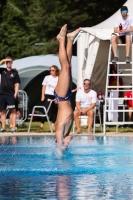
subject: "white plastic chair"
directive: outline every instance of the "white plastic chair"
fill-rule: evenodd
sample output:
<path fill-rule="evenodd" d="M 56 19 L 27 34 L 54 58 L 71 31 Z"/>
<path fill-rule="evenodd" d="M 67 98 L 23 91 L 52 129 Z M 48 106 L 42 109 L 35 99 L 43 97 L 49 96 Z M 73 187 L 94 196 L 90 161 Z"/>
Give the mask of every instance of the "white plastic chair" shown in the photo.
<path fill-rule="evenodd" d="M 51 127 L 48 115 L 48 113 L 52 103 L 52 102 L 51 100 L 48 107 L 47 110 L 46 110 L 45 106 L 34 106 L 32 110 L 32 114 L 29 114 L 29 116 L 31 116 L 28 130 L 28 134 L 30 131 L 31 125 L 33 118 L 33 116 L 42 117 L 46 117 L 46 118 L 48 122 L 49 127 L 51 132 L 53 133 L 53 131 Z M 40 108 L 44 110 L 44 114 L 35 114 L 35 110 L 38 108 L 40 109 Z"/>
<path fill-rule="evenodd" d="M 95 132 L 96 118 L 96 117 L 98 113 L 100 123 L 101 131 L 102 133 L 102 123 L 101 119 L 100 106 L 100 101 L 98 105 L 97 103 L 96 106 L 94 108 L 94 115 L 93 128 L 93 135 Z M 88 118 L 88 115 L 83 115 L 79 116 L 80 121 L 81 120 L 84 119 L 88 120 L 89 116 Z M 75 131 L 75 120 L 73 123 L 73 134 Z"/>

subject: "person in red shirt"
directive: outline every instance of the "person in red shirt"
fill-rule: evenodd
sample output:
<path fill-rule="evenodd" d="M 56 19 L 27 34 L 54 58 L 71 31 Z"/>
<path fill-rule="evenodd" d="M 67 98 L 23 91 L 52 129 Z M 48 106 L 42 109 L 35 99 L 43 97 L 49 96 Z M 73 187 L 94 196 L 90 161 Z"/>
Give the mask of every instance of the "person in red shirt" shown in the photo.
<path fill-rule="evenodd" d="M 133 99 L 128 99 L 127 102 L 128 107 L 129 111 L 128 115 L 129 117 L 129 121 L 132 121 L 132 111 L 129 110 L 133 110 Z M 127 98 L 133 98 L 133 95 L 132 91 L 129 91 L 125 93 L 124 97 Z"/>

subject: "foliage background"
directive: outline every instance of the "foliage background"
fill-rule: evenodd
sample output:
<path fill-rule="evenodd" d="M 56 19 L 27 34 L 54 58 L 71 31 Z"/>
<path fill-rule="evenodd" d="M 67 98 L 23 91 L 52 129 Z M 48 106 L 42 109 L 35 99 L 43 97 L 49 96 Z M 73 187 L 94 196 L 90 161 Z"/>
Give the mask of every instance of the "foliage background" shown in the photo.
<path fill-rule="evenodd" d="M 104 0 L 67 0 L 0 0 L 0 60 L 8 55 L 13 56 L 13 59 L 17 59 L 28 56 L 37 55 L 56 53 L 58 52 L 57 42 L 55 37 L 59 31 L 61 26 L 66 23 L 68 24 L 68 29 L 73 30 L 78 27 L 90 27 L 95 25 L 103 21 L 109 17 L 121 7 L 126 1 L 124 0 L 114 0 L 110 1 Z M 38 43 L 42 43 L 44 45 L 34 45 Z"/>

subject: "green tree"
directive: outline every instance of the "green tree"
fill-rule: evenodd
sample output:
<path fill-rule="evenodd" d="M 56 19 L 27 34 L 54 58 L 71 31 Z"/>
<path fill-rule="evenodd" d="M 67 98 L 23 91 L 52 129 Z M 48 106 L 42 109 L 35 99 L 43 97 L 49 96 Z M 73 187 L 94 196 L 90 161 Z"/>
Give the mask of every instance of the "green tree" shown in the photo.
<path fill-rule="evenodd" d="M 0 57 L 2 58 L 9 55 L 16 59 L 28 56 L 43 54 L 53 53 L 57 53 L 58 45 L 55 37 L 58 33 L 62 25 L 66 23 L 68 24 L 68 29 L 73 30 L 78 27 L 90 27 L 95 25 L 101 22 L 109 17 L 121 7 L 126 1 L 124 0 L 114 0 L 110 1 L 102 0 L 100 2 L 96 0 L 72 0 L 74 1 L 68 0 L 31 0 L 0 0 L 0 42 Z M 34 44 L 41 43 L 41 46 Z"/>

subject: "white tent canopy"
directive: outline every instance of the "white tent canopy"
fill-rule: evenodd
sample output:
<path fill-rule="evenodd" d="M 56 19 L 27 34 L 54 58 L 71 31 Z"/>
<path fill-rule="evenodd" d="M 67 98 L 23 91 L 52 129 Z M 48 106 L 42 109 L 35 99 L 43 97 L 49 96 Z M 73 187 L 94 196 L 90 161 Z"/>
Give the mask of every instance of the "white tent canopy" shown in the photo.
<path fill-rule="evenodd" d="M 120 15 L 120 8 L 118 11 L 109 18 L 101 23 L 93 27 L 86 28 L 82 28 L 82 30 L 79 34 L 77 42 L 77 48 L 78 66 L 78 70 L 77 85 L 80 86 L 82 85 L 83 79 L 87 78 L 91 78 L 92 82 L 92 86 L 97 92 L 100 90 L 105 91 L 106 75 L 107 66 L 109 49 L 111 34 L 112 32 L 113 34 L 114 25 L 116 17 Z M 131 15 L 133 15 L 133 0 L 127 0 L 127 1 L 124 5 L 128 7 L 129 13 Z"/>
<path fill-rule="evenodd" d="M 13 61 L 13 63 L 12 68 L 16 68 L 18 71 L 21 81 L 20 89 L 24 89 L 26 86 L 34 77 L 43 72 L 46 70 L 49 70 L 49 67 L 53 65 L 55 65 L 59 67 L 60 70 L 60 65 L 59 61 L 58 56 L 53 54 L 54 55 L 43 55 L 27 57 L 17 60 Z M 74 56 L 72 58 L 72 71 L 73 81 L 76 85 L 77 81 L 77 58 L 78 57 Z M 0 66 L 3 67 L 7 67 L 4 65 Z"/>

